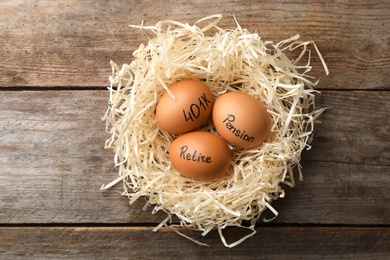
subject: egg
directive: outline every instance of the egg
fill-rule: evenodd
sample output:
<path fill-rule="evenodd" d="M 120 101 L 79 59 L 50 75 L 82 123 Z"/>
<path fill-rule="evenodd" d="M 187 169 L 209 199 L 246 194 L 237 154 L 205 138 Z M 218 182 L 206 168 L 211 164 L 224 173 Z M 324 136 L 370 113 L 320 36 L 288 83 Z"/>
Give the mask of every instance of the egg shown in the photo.
<path fill-rule="evenodd" d="M 182 134 L 196 129 L 206 122 L 210 118 L 214 100 L 212 93 L 208 87 L 201 81 L 194 79 L 184 79 L 186 80 L 179 81 L 170 86 L 169 91 L 173 94 L 174 98 L 166 91 L 161 97 L 156 108 L 156 118 L 160 129 L 172 134 Z"/>
<path fill-rule="evenodd" d="M 263 143 L 270 133 L 271 125 L 271 120 L 265 106 L 261 102 L 250 95 L 242 92 L 229 92 L 216 99 L 213 109 L 212 116 L 213 122 L 217 131 L 227 142 L 236 147 L 241 148 L 253 148 Z"/>
<path fill-rule="evenodd" d="M 172 166 L 180 173 L 184 176 L 188 178 L 200 181 L 211 181 L 222 177 L 227 173 L 231 160 L 231 152 L 225 141 L 217 135 L 210 132 L 200 131 L 194 131 L 182 135 L 175 139 L 171 144 L 169 151 L 169 155 Z"/>

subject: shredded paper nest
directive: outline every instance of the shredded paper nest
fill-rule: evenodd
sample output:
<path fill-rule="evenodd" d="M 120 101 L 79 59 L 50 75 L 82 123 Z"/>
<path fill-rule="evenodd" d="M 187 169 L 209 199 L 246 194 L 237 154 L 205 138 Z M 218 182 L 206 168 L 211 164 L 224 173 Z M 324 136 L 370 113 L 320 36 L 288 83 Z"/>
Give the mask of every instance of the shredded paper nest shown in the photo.
<path fill-rule="evenodd" d="M 313 46 L 328 75 L 328 70 L 314 42 L 298 41 L 299 35 L 275 44 L 270 41 L 263 41 L 257 33 L 252 33 L 240 26 L 236 20 L 237 27 L 232 30 L 221 29 L 218 25 L 222 15 L 213 15 L 202 19 L 193 25 L 185 24 L 170 20 L 158 22 L 155 26 L 131 26 L 142 30 L 148 40 L 147 44 L 141 44 L 133 54 L 134 58 L 130 64 L 124 64 L 120 67 L 111 61 L 112 73 L 110 80 L 108 110 L 103 118 L 110 136 L 104 145 L 115 152 L 114 161 L 119 170 L 119 177 L 101 188 L 106 189 L 119 182 L 123 183 L 124 191 L 123 195 L 128 196 L 131 204 L 141 197 L 146 198 L 145 209 L 152 206 L 152 214 L 161 211 L 167 212 L 167 218 L 158 225 L 155 230 L 163 226 L 173 227 L 180 235 L 179 226 L 201 231 L 203 236 L 213 229 L 217 229 L 225 246 L 233 247 L 255 233 L 255 225 L 264 210 L 269 209 L 277 216 L 278 212 L 270 205 L 272 201 L 284 196 L 283 184 L 294 187 L 294 171 L 302 178 L 300 166 L 301 152 L 309 147 L 316 119 L 324 109 L 315 109 L 315 86 L 317 82 L 306 74 L 311 70 L 309 45 Z M 155 109 L 159 99 L 169 86 L 175 82 L 187 78 L 195 78 L 205 82 L 216 98 L 229 90 L 245 92 L 265 103 L 273 123 L 270 135 L 263 145 L 252 149 L 239 149 L 232 147 L 232 160 L 227 177 L 207 183 L 188 179 L 180 175 L 171 165 L 168 152 L 171 143 L 177 136 L 169 134 L 159 129 L 155 115 Z M 229 226 L 236 226 L 251 229 L 252 233 L 231 244 L 226 243 L 221 230 Z M 215 132 L 211 121 L 203 126 L 203 130 Z M 293 58 L 288 57 L 295 54 Z"/>

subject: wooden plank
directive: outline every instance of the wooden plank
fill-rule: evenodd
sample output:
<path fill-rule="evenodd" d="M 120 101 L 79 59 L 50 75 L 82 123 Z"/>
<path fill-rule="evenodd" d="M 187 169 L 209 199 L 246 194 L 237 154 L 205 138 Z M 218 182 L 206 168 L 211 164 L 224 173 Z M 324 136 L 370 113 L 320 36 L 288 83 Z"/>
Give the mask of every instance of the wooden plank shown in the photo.
<path fill-rule="evenodd" d="M 309 223 L 342 224 L 357 224 L 361 225 L 368 224 L 374 225 L 379 224 L 389 224 L 390 220 L 389 196 L 387 191 L 390 184 L 389 171 L 390 173 L 390 166 L 376 166 L 372 165 L 343 163 L 332 162 L 304 161 L 303 164 L 304 182 L 297 182 L 295 188 L 285 187 L 286 197 L 273 202 L 272 205 L 279 213 L 277 218 L 272 222 L 279 223 L 300 223 L 305 224 Z M 274 216 L 269 210 L 263 214 L 263 218 L 269 219 Z"/>
<path fill-rule="evenodd" d="M 312 151 L 305 153 L 305 157 L 310 160 L 321 161 L 331 161 L 345 163 L 352 163 L 370 165 L 390 165 L 390 139 L 388 135 L 390 128 L 388 113 L 390 110 L 390 93 L 385 91 L 371 92 L 363 91 L 349 91 L 345 92 L 335 91 L 323 91 L 325 93 L 317 95 L 317 102 L 320 107 L 326 107 L 330 108 L 318 119 L 323 122 L 315 128 L 315 136 L 314 147 Z"/>
<path fill-rule="evenodd" d="M 103 183 L 107 183 L 116 177 L 118 171 L 114 168 L 112 152 L 103 148 L 105 140 L 108 136 L 105 132 L 105 124 L 100 119 L 104 115 L 108 92 L 101 91 L 47 91 L 37 92 L 33 91 L 21 92 L 1 92 L 0 111 L 1 132 L 0 143 L 0 186 L 2 191 L 0 197 L 0 223 L 43 223 L 64 222 L 68 223 L 109 222 L 130 222 L 135 219 L 142 222 L 150 213 L 142 212 L 140 207 L 128 209 L 128 198 L 121 198 L 119 194 L 122 190 L 119 186 L 107 192 L 103 192 L 99 190 Z"/>
<path fill-rule="evenodd" d="M 165 215 L 161 213 L 151 216 L 150 211 L 142 212 L 144 200 L 140 199 L 132 206 L 128 206 L 128 199 L 119 195 L 122 190 L 120 185 L 104 192 L 98 191 L 102 184 L 106 184 L 118 176 L 113 166 L 113 153 L 103 149 L 104 140 L 109 136 L 104 131 L 104 124 L 100 119 L 104 113 L 108 95 L 107 91 L 2 91 L 0 97 L 0 130 L 2 134 L 0 140 L 0 223 L 150 223 L 154 225 L 164 219 Z M 387 133 L 390 131 L 387 119 L 390 101 L 390 96 L 387 92 L 361 91 L 323 91 L 318 100 L 318 107 L 333 106 L 322 117 L 322 125 L 318 125 L 312 150 L 303 154 L 303 163 L 304 182 L 297 182 L 297 189 L 286 188 L 286 198 L 277 200 L 274 205 L 281 215 L 274 221 L 281 223 L 363 224 L 389 224 L 390 209 L 387 207 L 390 196 L 386 189 L 390 184 L 389 172 L 390 164 L 389 145 Z"/>
<path fill-rule="evenodd" d="M 185 234 L 198 239 L 210 246 L 202 247 L 180 236 L 168 228 L 164 228 L 157 233 L 153 233 L 151 228 L 147 227 L 8 227 L 1 227 L 0 232 L 0 256 L 5 259 L 145 259 L 198 259 L 203 258 L 222 259 L 388 259 L 390 255 L 390 228 L 300 227 L 275 227 L 257 228 L 257 234 L 232 249 L 225 248 L 218 236 L 217 232 L 213 231 L 205 237 L 188 230 L 181 231 Z M 237 229 L 229 230 L 225 230 L 225 237 L 228 243 L 234 242 L 247 233 Z"/>
<path fill-rule="evenodd" d="M 101 0 L 75 1 L 50 1 L 16 0 L 0 2 L 0 59 L 0 87 L 26 86 L 31 87 L 104 87 L 108 85 L 108 77 L 110 73 L 109 61 L 113 60 L 118 64 L 128 63 L 132 61 L 131 53 L 142 43 L 146 43 L 147 39 L 138 29 L 129 29 L 128 24 L 140 24 L 143 19 L 147 25 L 155 24 L 158 20 L 173 19 L 192 24 L 197 20 L 211 14 L 222 13 L 225 17 L 221 24 L 223 28 L 232 29 L 236 27 L 232 15 L 235 14 L 242 27 L 253 32 L 257 31 L 265 40 L 279 41 L 300 33 L 304 41 L 315 40 L 330 68 L 331 76 L 326 78 L 318 58 L 313 54 L 314 77 L 321 78 L 319 89 L 389 89 L 390 67 L 389 35 L 390 3 L 386 0 L 370 1 L 370 5 L 363 1 L 270 1 L 243 2 L 235 1 L 225 1 L 223 5 L 213 1 L 146 1 L 107 1 Z"/>

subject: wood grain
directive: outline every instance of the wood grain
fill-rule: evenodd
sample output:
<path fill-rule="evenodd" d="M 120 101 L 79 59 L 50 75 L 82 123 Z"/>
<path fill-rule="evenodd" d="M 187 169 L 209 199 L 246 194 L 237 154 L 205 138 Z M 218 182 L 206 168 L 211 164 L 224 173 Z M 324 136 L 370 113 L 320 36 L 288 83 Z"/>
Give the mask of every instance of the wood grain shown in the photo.
<path fill-rule="evenodd" d="M 104 114 L 107 102 L 108 92 L 100 91 L 28 91 L 22 92 L 1 92 L 1 105 L 0 128 L 2 135 L 0 139 L 0 184 L 2 192 L 0 196 L 1 205 L 0 218 L 0 223 L 72 223 L 107 222 L 111 221 L 130 222 L 137 218 L 139 223 L 146 219 L 141 215 L 150 215 L 150 213 L 143 213 L 139 207 L 135 209 L 128 209 L 128 198 L 121 198 L 119 194 L 123 190 L 118 187 L 108 192 L 103 192 L 99 190 L 103 183 L 107 183 L 116 178 L 117 172 L 114 168 L 112 151 L 104 150 L 105 134 L 105 124 L 100 120 Z"/>
<path fill-rule="evenodd" d="M 221 23 L 222 28 L 235 29 L 235 23 L 232 14 L 236 16 L 241 26 L 253 32 L 257 31 L 265 40 L 279 41 L 300 33 L 304 41 L 315 40 L 328 64 L 332 77 L 326 77 L 317 56 L 313 55 L 313 77 L 322 78 L 318 87 L 322 89 L 390 89 L 388 78 L 390 78 L 390 37 L 388 33 L 390 21 L 390 4 L 387 0 L 366 2 L 360 1 L 228 1 L 221 5 L 219 1 L 130 1 L 122 0 L 112 1 L 98 0 L 76 1 L 50 1 L 17 0 L 0 2 L 0 87 L 104 87 L 108 85 L 108 77 L 110 72 L 109 61 L 113 60 L 118 64 L 129 63 L 133 60 L 131 53 L 142 43 L 148 42 L 139 29 L 129 29 L 128 24 L 139 24 L 144 20 L 147 25 L 154 25 L 158 20 L 173 19 L 190 23 L 211 14 L 222 13 L 225 17 Z"/>
<path fill-rule="evenodd" d="M 107 183 L 118 176 L 113 166 L 113 153 L 103 149 L 104 141 L 108 136 L 104 130 L 104 123 L 100 120 L 104 113 L 108 98 L 108 91 L 2 91 L 0 98 L 0 129 L 2 133 L 0 140 L 0 206 L 0 223 L 159 223 L 164 217 L 163 213 L 151 215 L 149 210 L 145 212 L 141 210 L 144 203 L 142 199 L 130 207 L 127 199 L 118 195 L 122 190 L 121 185 L 104 192 L 98 191 L 102 184 Z M 298 187 L 294 189 L 286 188 L 286 198 L 275 201 L 275 207 L 280 213 L 275 223 L 360 224 L 390 224 L 388 202 L 390 198 L 387 188 L 390 184 L 388 176 L 390 168 L 389 144 L 387 134 L 390 130 L 387 118 L 390 101 L 390 97 L 382 92 L 368 91 L 324 91 L 317 99 L 318 107 L 332 107 L 321 116 L 322 124 L 316 126 L 313 148 L 303 153 L 303 162 L 304 182 L 297 182 Z"/>
<path fill-rule="evenodd" d="M 388 190 L 390 183 L 390 123 L 388 116 L 390 109 L 390 4 L 388 0 L 357 1 L 337 0 L 204 1 L 162 0 L 151 1 L 103 0 L 11 0 L 0 1 L 0 255 L 0 259 L 158 259 L 165 258 L 205 259 L 390 259 L 390 196 Z M 242 27 L 257 33 L 265 40 L 280 41 L 297 34 L 305 41 L 315 40 L 330 70 L 330 75 L 326 76 L 312 47 L 312 76 L 321 79 L 317 87 L 323 93 L 317 95 L 317 107 L 331 107 L 320 118 L 322 125 L 316 125 L 313 148 L 302 155 L 304 182 L 297 180 L 295 188 L 285 187 L 286 197 L 273 201 L 272 205 L 280 214 L 272 223 L 257 223 L 257 234 L 236 248 L 226 250 L 215 230 L 203 238 L 198 231 L 180 230 L 185 234 L 209 244 L 211 248 L 201 247 L 178 235 L 169 228 L 163 228 L 156 234 L 152 229 L 166 217 L 164 213 L 150 214 L 151 208 L 143 212 L 144 200 L 140 199 L 130 207 L 128 198 L 119 196 L 122 191 L 121 184 L 103 192 L 98 189 L 117 177 L 112 151 L 102 149 L 106 138 L 104 123 L 100 119 L 104 114 L 108 98 L 106 88 L 111 70 L 109 63 L 111 59 L 119 65 L 133 61 L 132 52 L 149 39 L 139 30 L 129 28 L 130 23 L 152 25 L 161 20 L 170 19 L 192 24 L 202 17 L 219 13 L 225 15 L 219 26 L 228 29 L 236 28 L 233 13 Z M 223 232 L 229 244 L 247 234 L 244 229 L 229 228 Z M 270 211 L 265 211 L 263 218 L 273 217 Z"/>
<path fill-rule="evenodd" d="M 217 232 L 212 232 L 205 237 L 201 237 L 199 233 L 187 230 L 180 231 L 209 245 L 209 247 L 201 247 L 180 236 L 168 228 L 163 228 L 157 233 L 152 233 L 152 228 L 146 227 L 102 227 L 98 228 L 90 227 L 7 227 L 0 229 L 0 255 L 6 259 L 138 259 L 268 259 L 387 259 L 390 253 L 390 228 L 382 228 L 298 227 L 269 227 L 257 228 L 257 234 L 250 239 L 243 242 L 240 247 L 229 249 L 225 248 L 219 238 Z M 234 242 L 246 234 L 241 230 L 227 231 L 223 234 L 229 243 Z"/>

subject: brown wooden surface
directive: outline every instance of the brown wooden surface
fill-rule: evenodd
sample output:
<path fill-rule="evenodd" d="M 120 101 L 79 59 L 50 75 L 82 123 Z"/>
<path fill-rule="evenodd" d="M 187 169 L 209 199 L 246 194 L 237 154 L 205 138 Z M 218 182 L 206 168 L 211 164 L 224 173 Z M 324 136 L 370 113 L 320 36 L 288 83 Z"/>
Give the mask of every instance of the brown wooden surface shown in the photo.
<path fill-rule="evenodd" d="M 264 1 L 226 1 L 221 4 L 217 1 L 18 1 L 0 1 L 0 259 L 118 259 L 185 258 L 268 259 L 273 258 L 390 259 L 390 194 L 390 121 L 388 117 L 390 109 L 390 1 Z M 325 76 L 318 59 L 313 57 L 313 75 L 321 79 L 318 88 L 322 91 L 317 97 L 317 107 L 332 107 L 321 116 L 322 124 L 317 125 L 312 149 L 304 152 L 302 160 L 304 182 L 297 181 L 296 188 L 286 187 L 286 198 L 277 200 L 272 204 L 280 213 L 272 223 L 259 223 L 256 235 L 234 249 L 225 249 L 216 231 L 204 237 L 193 231 L 183 232 L 211 245 L 207 248 L 198 246 L 167 228 L 155 233 L 151 230 L 166 216 L 162 213 L 150 214 L 150 210 L 142 211 L 143 199 L 130 206 L 127 198 L 120 196 L 121 184 L 103 192 L 98 189 L 116 177 L 117 171 L 113 167 L 113 153 L 102 148 L 107 135 L 104 131 L 105 125 L 100 119 L 105 112 L 108 96 L 109 60 L 119 64 L 131 62 L 131 52 L 147 40 L 138 30 L 129 28 L 128 24 L 140 24 L 143 19 L 148 25 L 164 19 L 173 19 L 191 23 L 203 17 L 215 13 L 225 14 L 220 26 L 234 28 L 233 12 L 243 28 L 259 32 L 263 39 L 278 41 L 299 33 L 302 40 L 315 40 L 330 68 L 330 76 Z M 231 242 L 247 233 L 237 229 L 228 229 L 225 236 Z M 271 212 L 266 211 L 263 217 L 272 217 Z"/>
<path fill-rule="evenodd" d="M 157 233 L 152 232 L 152 228 L 146 227 L 25 227 L 19 228 L 7 227 L 0 230 L 0 236 L 9 238 L 3 241 L 1 251 L 5 259 L 107 259 L 284 259 L 288 258 L 295 259 L 387 259 L 390 252 L 390 233 L 388 229 L 382 228 L 366 228 L 356 227 L 352 228 L 328 227 L 267 227 L 257 228 L 258 238 L 247 240 L 239 247 L 227 249 L 221 244 L 217 232 L 213 232 L 202 239 L 200 235 L 188 230 L 182 232 L 188 235 L 194 236 L 209 244 L 209 247 L 200 247 L 188 240 L 178 239 L 178 235 L 168 228 L 164 228 Z M 230 242 L 238 239 L 243 235 L 241 229 L 225 233 L 226 240 Z"/>

